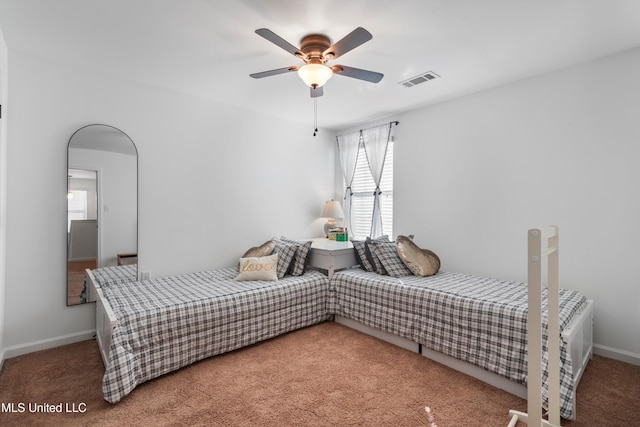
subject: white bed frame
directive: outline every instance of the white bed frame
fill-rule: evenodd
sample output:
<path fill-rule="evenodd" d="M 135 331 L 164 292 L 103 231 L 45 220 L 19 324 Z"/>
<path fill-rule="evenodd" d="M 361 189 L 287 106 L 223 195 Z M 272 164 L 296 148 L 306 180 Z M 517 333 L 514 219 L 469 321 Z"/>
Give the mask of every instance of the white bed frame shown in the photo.
<path fill-rule="evenodd" d="M 96 280 L 91 269 L 85 269 L 85 278 L 87 279 L 86 300 L 88 302 L 92 302 L 96 301 Z M 93 286 L 90 284 L 93 283 Z"/>
<path fill-rule="evenodd" d="M 96 306 L 96 338 L 105 367 L 107 366 L 110 346 L 113 332 L 117 325 L 115 314 L 106 300 L 99 285 L 90 270 L 87 271 L 89 295 L 95 298 Z"/>

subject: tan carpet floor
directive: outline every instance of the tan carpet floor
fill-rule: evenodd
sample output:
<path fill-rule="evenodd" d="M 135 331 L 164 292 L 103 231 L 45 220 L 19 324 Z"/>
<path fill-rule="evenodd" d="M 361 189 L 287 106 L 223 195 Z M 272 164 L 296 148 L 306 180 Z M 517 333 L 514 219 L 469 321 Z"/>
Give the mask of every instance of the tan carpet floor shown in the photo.
<path fill-rule="evenodd" d="M 4 410 L 0 415 L 0 426 L 60 425 L 165 426 L 182 425 L 235 426 L 506 426 L 509 421 L 508 409 L 527 410 L 525 401 L 418 355 L 332 322 L 328 322 L 287 334 L 228 354 L 213 357 L 141 385 L 116 406 L 102 400 L 101 381 L 104 370 L 97 345 L 93 340 L 8 359 L 0 373 L 0 399 Z M 578 390 L 578 419 L 562 425 L 574 427 L 640 425 L 640 367 L 596 356 L 590 361 Z M 30 405 L 46 403 L 84 412 L 30 413 Z M 8 412 L 11 406 L 18 411 L 21 403 L 25 412 Z"/>

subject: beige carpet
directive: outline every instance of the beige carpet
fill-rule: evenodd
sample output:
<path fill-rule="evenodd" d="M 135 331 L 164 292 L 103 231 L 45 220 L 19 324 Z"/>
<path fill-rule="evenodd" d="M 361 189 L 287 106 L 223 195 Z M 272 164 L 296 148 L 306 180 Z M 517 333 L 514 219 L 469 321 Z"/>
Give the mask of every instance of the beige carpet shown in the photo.
<path fill-rule="evenodd" d="M 0 375 L 0 400 L 6 410 L 0 414 L 0 426 L 57 425 L 123 425 L 300 426 L 507 426 L 509 409 L 527 410 L 525 401 L 410 352 L 334 323 L 328 322 L 298 331 L 234 352 L 211 358 L 142 385 L 116 406 L 103 401 L 101 393 L 102 362 L 95 341 L 88 341 L 7 360 Z M 564 423 L 565 426 L 621 426 L 640 419 L 640 367 L 596 356 L 589 364 L 578 391 L 578 420 Z M 69 410 L 87 410 L 83 412 L 49 413 L 29 413 L 29 404 L 68 404 Z M 17 411 L 19 402 L 25 405 L 25 413 L 6 413 L 11 403 Z"/>

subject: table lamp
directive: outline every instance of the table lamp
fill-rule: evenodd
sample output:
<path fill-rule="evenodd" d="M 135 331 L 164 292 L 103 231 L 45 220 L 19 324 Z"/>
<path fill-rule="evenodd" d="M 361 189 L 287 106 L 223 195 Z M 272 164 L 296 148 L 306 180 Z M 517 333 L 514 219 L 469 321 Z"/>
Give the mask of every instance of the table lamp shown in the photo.
<path fill-rule="evenodd" d="M 328 237 L 329 231 L 332 227 L 333 229 L 336 225 L 336 219 L 344 219 L 344 214 L 340 202 L 332 200 L 326 202 L 323 210 L 321 216 L 328 218 L 327 222 L 324 225 L 324 232 L 326 237 Z"/>

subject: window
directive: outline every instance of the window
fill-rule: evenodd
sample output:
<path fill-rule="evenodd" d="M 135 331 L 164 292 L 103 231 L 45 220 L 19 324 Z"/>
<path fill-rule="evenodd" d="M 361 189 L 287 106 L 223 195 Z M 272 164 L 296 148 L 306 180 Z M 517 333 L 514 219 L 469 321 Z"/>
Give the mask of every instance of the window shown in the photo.
<path fill-rule="evenodd" d="M 88 190 L 70 190 L 68 194 L 68 231 L 70 230 L 70 226 L 71 220 L 82 220 L 87 219 L 87 206 Z"/>
<path fill-rule="evenodd" d="M 373 207 L 375 184 L 370 172 L 363 143 L 360 142 L 352 189 L 353 194 L 351 202 L 351 230 L 349 230 L 350 235 L 357 239 L 363 239 L 370 235 Z M 383 233 L 392 237 L 393 213 L 393 139 L 388 144 L 380 188 L 382 192 L 381 197 L 381 208 L 383 229 Z M 346 184 L 343 190 L 346 191 Z"/>

